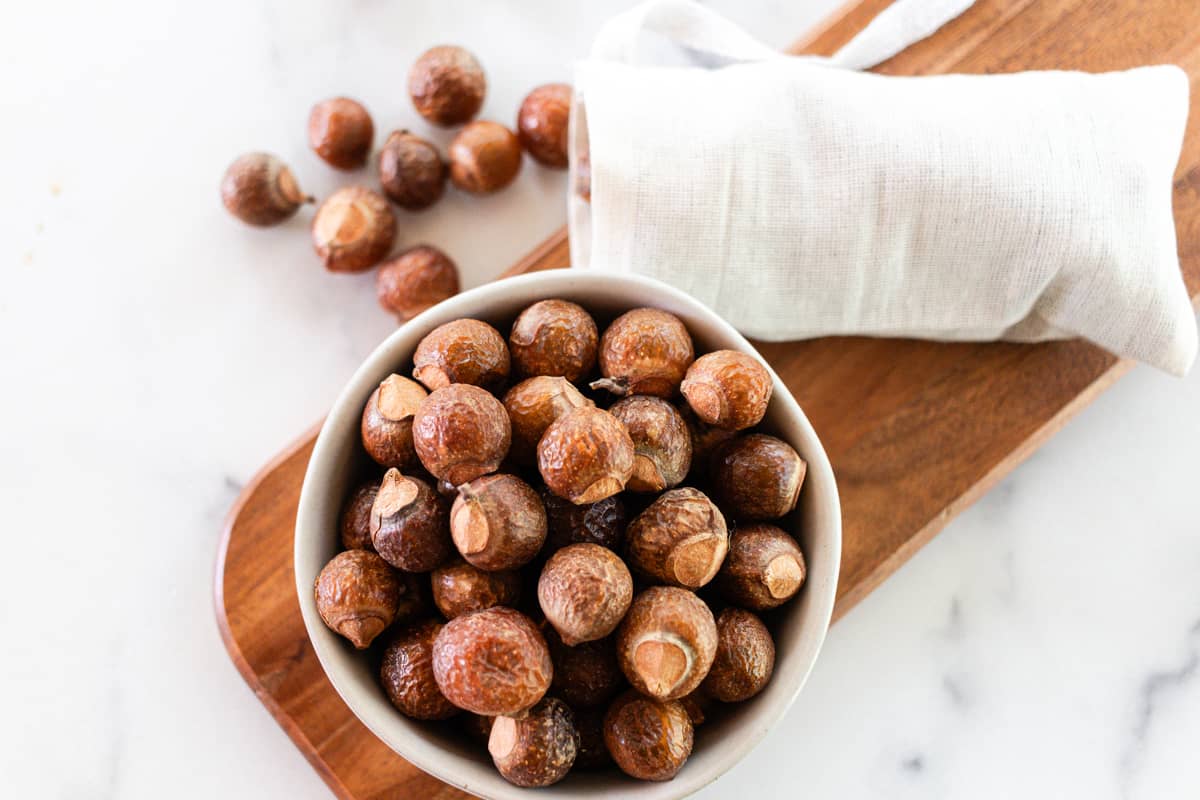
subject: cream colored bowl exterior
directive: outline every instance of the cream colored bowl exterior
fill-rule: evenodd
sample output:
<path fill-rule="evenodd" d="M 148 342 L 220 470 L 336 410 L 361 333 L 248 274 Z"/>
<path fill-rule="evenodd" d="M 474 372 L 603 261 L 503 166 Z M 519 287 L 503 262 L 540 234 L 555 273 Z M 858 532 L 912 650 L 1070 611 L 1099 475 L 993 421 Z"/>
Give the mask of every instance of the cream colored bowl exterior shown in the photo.
<path fill-rule="evenodd" d="M 841 552 L 840 506 L 833 472 L 818 437 L 788 390 L 773 371 L 774 392 L 763 427 L 790 442 L 809 463 L 799 511 L 783 523 L 798 537 L 808 560 L 808 580 L 798 599 L 776 613 L 777 661 L 773 679 L 762 693 L 723 718 L 698 727 L 693 755 L 674 780 L 661 783 L 638 782 L 613 771 L 573 774 L 558 785 L 535 791 L 509 785 L 494 769 L 484 748 L 404 717 L 390 705 L 367 659 L 321 623 L 311 589 L 319 570 L 339 549 L 337 526 L 339 510 L 358 457 L 360 412 L 371 391 L 390 372 L 410 368 L 411 355 L 420 339 L 439 324 L 466 316 L 504 324 L 530 303 L 547 298 L 573 299 L 597 316 L 599 324 L 632 307 L 655 306 L 676 314 L 687 324 L 699 351 L 734 349 L 758 355 L 750 343 L 712 311 L 680 291 L 652 279 L 572 270 L 555 270 L 502 280 L 462 293 L 404 324 L 369 356 L 338 397 L 317 439 L 302 487 L 295 532 L 294 561 L 298 595 L 308 635 L 331 682 L 352 711 L 377 736 L 408 761 L 445 782 L 482 797 L 527 800 L 531 798 L 595 798 L 614 793 L 640 800 L 662 800 L 685 797 L 718 778 L 739 761 L 787 711 L 805 682 L 823 642 L 832 614 Z"/>

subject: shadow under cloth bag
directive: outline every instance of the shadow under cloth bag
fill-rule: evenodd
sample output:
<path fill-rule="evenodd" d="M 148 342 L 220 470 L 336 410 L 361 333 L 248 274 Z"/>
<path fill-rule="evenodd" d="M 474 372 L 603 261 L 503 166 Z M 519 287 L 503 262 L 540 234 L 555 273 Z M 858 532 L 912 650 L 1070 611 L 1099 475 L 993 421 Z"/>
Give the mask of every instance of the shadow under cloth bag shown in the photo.
<path fill-rule="evenodd" d="M 1072 72 L 892 77 L 861 72 L 933 32 L 973 0 L 899 0 L 832 58 L 783 56 L 714 13 L 687 0 L 652 0 L 610 20 L 598 35 L 588 60 L 578 65 L 571 137 L 570 235 L 575 267 L 649 274 L 691 293 L 748 335 L 771 341 L 846 334 L 961 340 L 1040 340 L 1082 336 L 1117 354 L 1184 375 L 1197 355 L 1196 318 L 1180 273 L 1172 212 L 1172 181 L 1188 112 L 1188 78 L 1175 66 L 1156 66 L 1103 74 Z M 642 31 L 652 31 L 685 49 L 695 66 L 644 56 Z"/>

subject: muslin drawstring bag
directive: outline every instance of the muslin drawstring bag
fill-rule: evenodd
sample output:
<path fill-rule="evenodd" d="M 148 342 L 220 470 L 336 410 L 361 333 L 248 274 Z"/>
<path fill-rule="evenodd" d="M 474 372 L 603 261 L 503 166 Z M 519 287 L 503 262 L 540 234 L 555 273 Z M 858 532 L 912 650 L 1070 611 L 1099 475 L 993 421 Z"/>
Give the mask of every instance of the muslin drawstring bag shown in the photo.
<path fill-rule="evenodd" d="M 571 138 L 570 236 L 574 266 L 652 275 L 691 293 L 748 335 L 772 341 L 849 333 L 957 340 L 1038 340 L 1082 336 L 1120 355 L 1184 375 L 1197 355 L 1196 318 L 1179 270 L 1170 194 L 1188 110 L 1188 79 L 1177 67 L 1155 66 L 1114 73 L 1034 72 L 1005 75 L 890 77 L 861 72 L 932 32 L 971 5 L 972 0 L 899 0 L 833 58 L 787 56 L 770 49 L 710 10 L 686 0 L 651 0 L 611 20 L 599 33 L 589 59 L 578 65 Z M 705 65 L 683 67 L 639 59 L 638 41 L 647 29 L 683 46 Z"/>

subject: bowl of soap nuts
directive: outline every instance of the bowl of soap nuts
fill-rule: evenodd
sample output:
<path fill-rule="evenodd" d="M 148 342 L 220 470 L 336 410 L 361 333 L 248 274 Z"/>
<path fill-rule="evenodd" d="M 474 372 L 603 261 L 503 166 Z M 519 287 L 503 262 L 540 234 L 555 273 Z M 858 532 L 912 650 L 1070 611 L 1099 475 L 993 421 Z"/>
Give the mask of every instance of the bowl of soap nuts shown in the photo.
<path fill-rule="evenodd" d="M 841 515 L 833 473 L 821 443 L 794 398 L 749 342 L 711 311 L 679 290 L 636 276 L 557 270 L 498 281 L 448 299 L 404 324 L 370 355 L 337 399 L 316 442 L 303 485 L 296 522 L 294 566 L 302 613 L 315 651 L 332 684 L 359 719 L 399 755 L 443 781 L 484 798 L 519 798 L 542 786 L 542 796 L 676 798 L 690 794 L 727 772 L 784 716 L 814 664 L 831 619 L 841 550 Z"/>

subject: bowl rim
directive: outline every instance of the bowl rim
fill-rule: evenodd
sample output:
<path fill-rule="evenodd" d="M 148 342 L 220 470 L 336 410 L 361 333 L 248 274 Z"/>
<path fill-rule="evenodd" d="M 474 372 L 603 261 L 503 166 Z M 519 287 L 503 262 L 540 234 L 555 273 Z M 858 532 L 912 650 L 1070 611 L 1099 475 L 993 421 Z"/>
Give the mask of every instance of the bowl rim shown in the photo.
<path fill-rule="evenodd" d="M 784 404 L 783 414 L 792 419 L 816 446 L 804 452 L 809 478 L 805 484 L 826 487 L 817 500 L 827 524 L 828 550 L 823 561 L 827 566 L 819 575 L 809 570 L 806 588 L 817 624 L 804 634 L 811 638 L 808 662 L 792 674 L 794 684 L 782 702 L 759 709 L 749 730 L 724 746 L 708 770 L 688 779 L 686 769 L 670 782 L 655 785 L 676 788 L 663 796 L 679 799 L 700 790 L 728 772 L 773 729 L 791 708 L 811 673 L 827 637 L 836 598 L 842 551 L 842 524 L 839 492 L 828 456 L 810 421 L 778 374 L 748 339 L 712 310 L 686 293 L 657 279 L 626 273 L 601 273 L 576 269 L 557 269 L 504 278 L 461 292 L 402 324 L 374 348 L 345 383 L 323 421 L 304 474 L 293 535 L 293 567 L 301 613 L 308 639 L 328 680 L 355 717 L 397 755 L 433 777 L 476 796 L 510 800 L 528 799 L 530 790 L 509 784 L 497 773 L 494 785 L 473 785 L 446 768 L 439 756 L 454 756 L 428 740 L 418 738 L 411 749 L 397 744 L 394 730 L 384 730 L 359 709 L 349 687 L 355 678 L 342 674 L 333 653 L 337 637 L 324 627 L 312 598 L 312 581 L 295 568 L 308 543 L 303 531 L 320 529 L 316 507 L 328 472 L 337 446 L 328 421 L 350 414 L 357 419 L 361 414 L 362 383 L 394 363 L 396 343 L 454 319 L 484 314 L 480 304 L 504 299 L 500 293 L 536 286 L 545 288 L 545 298 L 577 281 L 599 280 L 630 285 L 648 299 L 644 305 L 656 305 L 651 298 L 666 296 L 712 324 L 743 351 L 754 355 L 767 367 L 773 383 L 773 400 Z M 573 796 L 568 786 L 543 787 L 541 795 Z"/>

